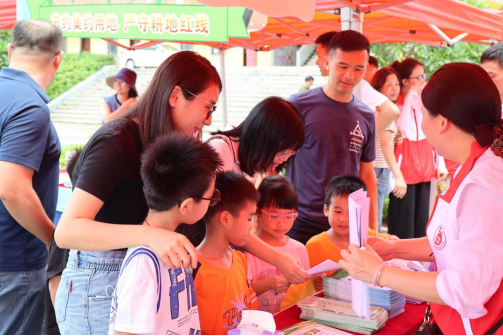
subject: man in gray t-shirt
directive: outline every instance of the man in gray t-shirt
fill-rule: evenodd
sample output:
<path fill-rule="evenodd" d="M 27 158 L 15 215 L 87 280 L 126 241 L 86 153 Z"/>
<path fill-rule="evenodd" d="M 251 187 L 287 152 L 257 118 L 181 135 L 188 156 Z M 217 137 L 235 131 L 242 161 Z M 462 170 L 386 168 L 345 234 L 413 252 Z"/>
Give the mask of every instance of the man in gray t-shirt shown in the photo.
<path fill-rule="evenodd" d="M 367 67 L 370 48 L 370 42 L 360 33 L 353 31 L 342 31 L 331 39 L 329 56 L 326 61 L 329 71 L 329 82 L 320 88 L 291 96 L 288 100 L 295 104 L 304 116 L 306 125 L 306 137 L 303 147 L 288 166 L 287 175 L 295 185 L 299 200 L 299 216 L 289 234 L 292 238 L 305 243 L 313 236 L 327 230 L 330 226 L 323 212 L 325 188 L 332 177 L 343 174 L 351 174 L 360 177 L 367 185 L 371 199 L 369 227 L 377 228 L 377 193 L 376 178 L 372 163 L 375 158 L 375 120 L 373 112 L 353 95 L 353 89 L 361 80 Z"/>

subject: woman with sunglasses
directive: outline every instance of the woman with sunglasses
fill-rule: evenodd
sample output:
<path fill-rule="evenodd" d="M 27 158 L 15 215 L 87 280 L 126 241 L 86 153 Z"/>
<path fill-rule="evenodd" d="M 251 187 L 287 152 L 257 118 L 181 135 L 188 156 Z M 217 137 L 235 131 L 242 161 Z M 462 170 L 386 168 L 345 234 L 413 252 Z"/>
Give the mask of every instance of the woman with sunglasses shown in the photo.
<path fill-rule="evenodd" d="M 422 113 L 422 102 L 419 95 L 426 82 L 426 77 L 422 63 L 412 58 L 408 58 L 401 62 L 394 62 L 393 67 L 399 75 L 400 93 L 396 102 L 400 109 L 400 115 L 397 121 L 397 126 L 403 137 L 403 142 L 395 147 L 395 156 L 407 186 L 407 193 L 401 199 L 391 193 L 388 214 L 388 233 L 403 239 L 424 237 L 429 216 L 430 192 L 431 182 L 436 176 L 439 180 L 446 178 L 447 172 L 443 158 L 439 157 L 421 129 Z"/>
<path fill-rule="evenodd" d="M 135 85 L 137 76 L 136 72 L 127 68 L 122 68 L 113 76 L 106 77 L 106 84 L 117 92 L 114 95 L 102 97 L 100 108 L 103 123 L 106 123 L 119 117 L 131 106 L 137 101 L 138 93 Z"/>
<path fill-rule="evenodd" d="M 143 185 L 140 173 L 140 163 L 143 150 L 152 144 L 158 137 L 175 132 L 196 136 L 205 125 L 210 125 L 212 113 L 222 87 L 220 78 L 216 70 L 207 59 L 191 51 L 180 51 L 163 62 L 154 75 L 144 95 L 120 118 L 101 127 L 86 144 L 74 170 L 72 179 L 74 190 L 56 230 L 55 239 L 59 247 L 70 249 L 67 266 L 63 273 L 56 297 L 55 311 L 61 334 L 107 334 L 112 294 L 127 247 L 148 246 L 168 267 L 177 268 L 183 265 L 197 267 L 198 252 L 186 237 L 176 233 L 140 224 L 146 216 L 148 209 L 143 191 Z M 293 283 L 301 281 L 304 274 L 296 264 L 285 262 L 284 255 L 263 255 L 271 252 L 257 247 L 263 254 L 258 255 L 282 267 Z"/>

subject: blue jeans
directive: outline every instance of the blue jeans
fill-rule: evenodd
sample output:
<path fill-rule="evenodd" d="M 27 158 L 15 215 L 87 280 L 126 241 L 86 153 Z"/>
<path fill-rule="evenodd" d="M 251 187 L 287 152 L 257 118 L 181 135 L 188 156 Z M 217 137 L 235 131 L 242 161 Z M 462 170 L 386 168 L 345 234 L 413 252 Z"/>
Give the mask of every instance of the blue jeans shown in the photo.
<path fill-rule="evenodd" d="M 0 272 L 0 335 L 19 334 L 42 334 L 42 329 L 44 314 L 44 291 L 46 283 L 46 267 L 31 271 L 9 272 Z"/>
<path fill-rule="evenodd" d="M 56 295 L 55 309 L 58 326 L 62 335 L 76 334 L 87 335 L 97 334 L 104 335 L 108 334 L 110 313 L 112 296 L 126 251 L 85 252 L 85 251 L 70 250 L 68 263 L 63 273 Z"/>
<path fill-rule="evenodd" d="M 379 228 L 378 227 L 379 234 L 381 231 L 382 224 L 383 208 L 385 203 L 391 170 L 386 168 L 374 168 L 377 180 L 377 188 L 378 210 L 378 222 Z"/>

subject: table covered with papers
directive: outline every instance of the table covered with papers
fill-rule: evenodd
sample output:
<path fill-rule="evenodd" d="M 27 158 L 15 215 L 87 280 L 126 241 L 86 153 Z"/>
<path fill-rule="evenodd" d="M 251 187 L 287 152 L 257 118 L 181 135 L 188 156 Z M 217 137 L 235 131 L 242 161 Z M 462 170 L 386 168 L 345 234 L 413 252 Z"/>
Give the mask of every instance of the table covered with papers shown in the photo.
<path fill-rule="evenodd" d="M 386 335 L 413 334 L 422 322 L 425 314 L 426 307 L 426 303 L 418 305 L 407 303 L 405 305 L 405 312 L 387 320 L 384 327 L 376 332 L 375 335 Z M 301 313 L 301 309 L 298 305 L 293 305 L 274 315 L 277 330 L 281 330 L 290 327 L 305 320 L 300 318 Z M 315 296 L 324 297 L 324 293 L 320 292 Z"/>

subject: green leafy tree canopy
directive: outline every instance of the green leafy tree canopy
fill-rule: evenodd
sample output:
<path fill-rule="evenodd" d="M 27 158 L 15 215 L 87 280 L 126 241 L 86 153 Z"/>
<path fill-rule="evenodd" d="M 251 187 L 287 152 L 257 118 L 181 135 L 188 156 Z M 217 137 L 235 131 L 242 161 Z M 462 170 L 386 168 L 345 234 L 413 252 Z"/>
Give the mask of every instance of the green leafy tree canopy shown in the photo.
<path fill-rule="evenodd" d="M 8 57 L 7 46 L 11 41 L 11 39 L 12 35 L 10 30 L 0 30 L 0 68 L 3 66 L 8 66 Z"/>
<path fill-rule="evenodd" d="M 443 65 L 450 62 L 460 62 L 479 63 L 481 55 L 489 46 L 463 42 L 458 42 L 452 46 L 440 47 L 436 47 L 415 43 L 378 44 L 372 45 L 371 52 L 378 60 L 381 67 L 390 65 L 395 61 L 401 61 L 406 58 L 411 57 L 417 59 L 425 64 L 425 71 L 430 74 Z M 492 1 L 472 0 L 459 0 L 465 3 L 483 9 L 498 9 L 503 7 L 497 3 Z"/>

